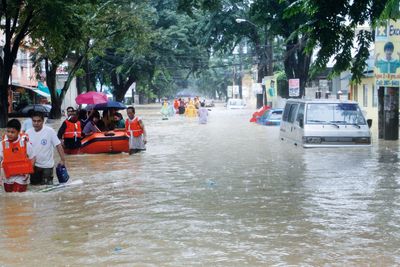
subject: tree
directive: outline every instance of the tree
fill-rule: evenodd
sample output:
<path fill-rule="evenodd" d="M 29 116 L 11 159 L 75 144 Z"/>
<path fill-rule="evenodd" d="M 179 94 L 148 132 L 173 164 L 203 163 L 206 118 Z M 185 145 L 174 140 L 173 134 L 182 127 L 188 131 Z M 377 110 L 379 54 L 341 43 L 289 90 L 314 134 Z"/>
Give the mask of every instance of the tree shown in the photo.
<path fill-rule="evenodd" d="M 274 45 L 283 39 L 285 49 L 283 57 L 284 69 L 288 78 L 300 78 L 301 82 L 301 95 L 303 95 L 305 84 L 308 78 L 308 73 L 311 60 L 310 54 L 305 53 L 305 49 L 308 35 L 296 32 L 297 28 L 305 21 L 304 14 L 299 13 L 289 17 L 284 16 L 285 11 L 294 1 L 267 0 L 245 1 L 229 0 L 231 1 L 215 1 L 211 2 L 205 1 L 195 1 L 202 9 L 206 11 L 206 21 L 204 29 L 204 36 L 209 40 L 206 44 L 217 50 L 227 51 L 231 51 L 241 40 L 246 39 L 250 41 L 257 59 L 258 71 L 258 82 L 260 83 L 263 77 L 273 75 L 274 67 L 274 63 L 280 63 L 274 60 L 273 51 Z M 190 0 L 186 1 L 182 0 L 184 2 L 194 3 Z M 189 13 L 194 11 L 190 8 Z"/>
<path fill-rule="evenodd" d="M 290 17 L 305 14 L 306 21 L 298 26 L 298 32 L 308 36 L 306 47 L 309 54 L 315 49 L 318 49 L 317 58 L 313 66 L 314 72 L 325 68 L 329 60 L 333 57 L 335 62 L 333 69 L 333 73 L 339 73 L 350 68 L 353 80 L 360 81 L 366 66 L 366 61 L 369 55 L 369 48 L 374 39 L 371 31 L 362 30 L 357 32 L 357 26 L 367 24 L 374 26 L 378 22 L 380 18 L 392 18 L 398 14 L 398 0 L 359 0 L 355 1 L 349 0 L 342 1 L 328 0 L 321 1 L 315 0 L 298 0 L 286 10 L 286 16 Z M 392 10 L 394 6 L 397 6 L 397 11 Z M 356 37 L 356 45 L 354 42 L 354 37 Z"/>
<path fill-rule="evenodd" d="M 141 20 L 138 24 L 145 28 L 136 33 L 132 32 L 133 26 L 126 29 L 123 34 L 112 40 L 103 52 L 98 54 L 95 60 L 97 61 L 96 72 L 103 73 L 98 77 L 111 77 L 103 80 L 109 80 L 113 93 L 117 100 L 121 101 L 132 82 L 136 82 L 137 91 L 152 97 L 151 92 L 160 97 L 167 95 L 172 95 L 190 74 L 202 68 L 207 64 L 208 52 L 199 45 L 199 37 L 195 31 L 197 19 L 191 18 L 185 14 L 176 14 L 176 0 L 168 1 L 151 1 L 148 6 L 144 5 L 139 13 Z M 121 20 L 125 25 L 127 20 Z M 138 14 L 137 8 L 133 11 Z M 132 33 L 127 34 L 127 30 Z"/>
<path fill-rule="evenodd" d="M 35 1 L 37 0 L 3 0 L 0 5 L 0 23 L 4 36 L 4 44 L 0 58 L 0 128 L 4 128 L 8 119 L 8 97 L 9 79 L 12 71 L 12 67 L 15 61 L 19 49 L 26 37 L 27 36 L 34 31 L 48 13 L 47 4 L 52 0 Z"/>
<path fill-rule="evenodd" d="M 50 16 L 44 22 L 40 24 L 35 32 L 31 35 L 33 46 L 37 48 L 33 58 L 39 77 L 43 70 L 45 74 L 46 82 L 50 92 L 52 108 L 49 117 L 58 119 L 61 118 L 61 105 L 65 95 L 69 88 L 70 84 L 81 64 L 85 56 L 91 47 L 89 37 L 84 33 L 85 23 L 84 19 L 89 14 L 85 13 L 92 8 L 91 3 L 80 1 L 55 1 L 48 4 L 47 8 L 52 11 Z M 57 76 L 57 71 L 61 65 L 67 61 L 69 65 L 67 78 L 63 85 L 60 93 L 57 92 L 56 84 Z"/>
<path fill-rule="evenodd" d="M 275 37 L 283 37 L 285 50 L 283 55 L 284 59 L 284 68 L 287 79 L 298 78 L 300 79 L 300 97 L 304 95 L 305 85 L 309 78 L 309 70 L 311 62 L 311 58 L 312 50 L 306 51 L 306 46 L 309 36 L 307 33 L 303 33 L 296 31 L 300 26 L 304 24 L 306 20 L 305 13 L 300 12 L 291 16 L 285 16 L 285 12 L 292 4 L 296 3 L 296 0 L 285 1 L 273 0 L 256 0 L 251 6 L 250 14 L 253 20 L 261 24 L 269 25 L 269 33 Z M 268 10 L 268 12 L 264 12 L 264 10 Z"/>

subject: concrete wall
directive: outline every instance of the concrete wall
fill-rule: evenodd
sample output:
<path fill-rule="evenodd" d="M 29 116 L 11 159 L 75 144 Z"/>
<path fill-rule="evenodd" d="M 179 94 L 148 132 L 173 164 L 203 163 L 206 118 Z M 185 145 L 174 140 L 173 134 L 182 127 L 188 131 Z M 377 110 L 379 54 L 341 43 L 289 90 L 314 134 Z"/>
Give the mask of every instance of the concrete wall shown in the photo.
<path fill-rule="evenodd" d="M 76 78 L 73 78 L 73 79 L 70 84 L 69 88 L 62 103 L 61 108 L 63 110 L 70 106 L 77 108 L 78 106 L 75 101 L 75 99 L 77 96 L 77 89 Z M 57 78 L 56 87 L 58 88 L 62 88 L 66 79 L 66 75 L 58 75 Z"/>
<path fill-rule="evenodd" d="M 351 90 L 351 100 L 357 101 L 364 114 L 367 119 L 373 119 L 373 124 L 372 128 L 376 128 L 377 130 L 378 124 L 378 104 L 377 89 L 375 85 L 375 77 L 366 77 L 361 79 L 361 83 L 357 85 L 350 86 Z"/>

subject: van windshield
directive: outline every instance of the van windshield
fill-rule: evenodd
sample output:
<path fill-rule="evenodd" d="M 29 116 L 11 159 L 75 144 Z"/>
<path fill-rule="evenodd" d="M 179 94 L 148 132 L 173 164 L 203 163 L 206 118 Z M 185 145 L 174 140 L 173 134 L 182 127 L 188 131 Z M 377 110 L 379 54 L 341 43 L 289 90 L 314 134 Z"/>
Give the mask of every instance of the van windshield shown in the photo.
<path fill-rule="evenodd" d="M 306 124 L 334 124 L 338 125 L 340 124 L 363 125 L 367 124 L 360 109 L 357 104 L 353 103 L 308 103 L 307 106 L 307 113 Z"/>

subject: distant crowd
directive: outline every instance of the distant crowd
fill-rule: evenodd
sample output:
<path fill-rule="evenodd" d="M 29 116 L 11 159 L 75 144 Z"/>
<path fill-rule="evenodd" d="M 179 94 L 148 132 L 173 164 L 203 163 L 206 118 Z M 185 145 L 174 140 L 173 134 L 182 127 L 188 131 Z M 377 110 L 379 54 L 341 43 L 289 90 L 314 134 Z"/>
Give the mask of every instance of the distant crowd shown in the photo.
<path fill-rule="evenodd" d="M 205 107 L 205 100 L 201 101 L 198 96 L 193 99 L 189 97 L 186 102 L 184 98 L 175 99 L 172 106 L 167 100 L 164 100 L 163 105 L 161 112 L 164 118 L 172 116 L 176 114 L 184 115 L 188 117 L 199 117 L 199 123 L 203 124 L 207 124 L 208 111 Z"/>

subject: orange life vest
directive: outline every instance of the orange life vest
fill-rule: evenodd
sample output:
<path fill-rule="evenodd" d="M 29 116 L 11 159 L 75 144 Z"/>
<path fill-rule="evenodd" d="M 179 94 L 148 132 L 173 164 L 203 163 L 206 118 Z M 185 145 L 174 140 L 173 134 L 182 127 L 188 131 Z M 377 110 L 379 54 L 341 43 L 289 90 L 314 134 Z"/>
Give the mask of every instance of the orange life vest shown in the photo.
<path fill-rule="evenodd" d="M 78 121 L 75 123 L 71 122 L 68 120 L 66 120 L 65 122 L 66 124 L 66 128 L 63 137 L 66 138 L 81 138 L 82 134 L 81 126 L 80 121 Z"/>
<path fill-rule="evenodd" d="M 33 167 L 32 161 L 28 158 L 27 151 L 27 136 L 21 135 L 18 141 L 14 142 L 10 142 L 6 137 L 1 143 L 3 147 L 3 158 L 2 165 L 6 178 L 10 178 L 12 176 L 29 174 L 34 172 Z"/>
<path fill-rule="evenodd" d="M 176 99 L 174 102 L 174 108 L 177 109 L 179 108 L 179 103 Z"/>
<path fill-rule="evenodd" d="M 128 135 L 131 136 L 138 137 L 142 135 L 143 134 L 143 130 L 141 126 L 140 125 L 138 117 L 136 117 L 131 121 L 128 120 L 130 119 L 126 119 L 125 125 L 125 129 L 126 129 Z"/>

